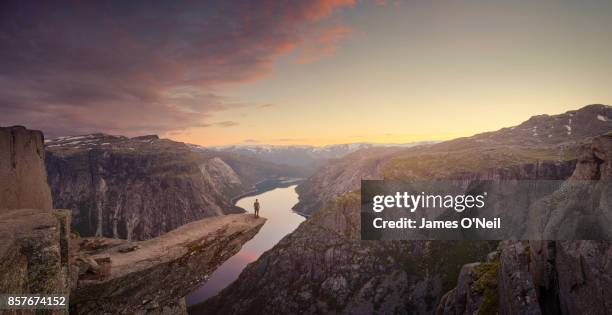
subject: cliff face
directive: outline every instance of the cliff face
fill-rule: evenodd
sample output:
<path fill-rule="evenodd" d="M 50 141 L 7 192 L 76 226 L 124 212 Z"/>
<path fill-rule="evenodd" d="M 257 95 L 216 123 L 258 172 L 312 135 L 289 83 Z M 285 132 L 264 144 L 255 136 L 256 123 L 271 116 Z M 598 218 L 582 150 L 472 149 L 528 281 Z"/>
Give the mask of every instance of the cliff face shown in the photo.
<path fill-rule="evenodd" d="M 0 212 L 4 209 L 18 209 L 25 208 L 49 210 L 52 206 L 50 191 L 46 181 L 47 177 L 44 161 L 45 152 L 43 146 L 43 134 L 39 131 L 28 130 L 24 127 L 18 126 L 0 129 Z"/>
<path fill-rule="evenodd" d="M 26 293 L 57 294 L 69 292 L 68 273 L 68 239 L 70 224 L 70 215 L 69 211 L 52 210 L 50 189 L 47 184 L 44 160 L 43 137 L 41 132 L 28 130 L 23 127 L 0 128 L 0 271 L 0 293 Z"/>
<path fill-rule="evenodd" d="M 342 159 L 331 162 L 322 167 L 307 180 L 296 188 L 299 195 L 299 203 L 295 205 L 293 209 L 302 214 L 309 216 L 315 211 L 323 207 L 325 203 L 330 201 L 334 198 L 350 191 L 357 189 L 362 179 L 375 179 L 379 178 L 383 168 L 389 157 L 401 150 L 397 148 L 370 148 L 353 153 Z"/>
<path fill-rule="evenodd" d="M 185 144 L 150 136 L 130 138 L 98 134 L 82 136 L 58 138 L 47 142 L 47 169 L 55 207 L 73 209 L 73 226 L 83 236 L 100 236 L 139 240 L 155 237 L 189 222 L 202 218 L 244 211 L 231 204 L 231 197 L 251 189 L 253 184 L 267 177 L 279 176 L 281 172 L 277 169 L 267 172 L 270 168 L 265 162 L 254 166 L 264 170 L 259 173 L 248 173 L 231 166 L 237 158 L 194 152 Z"/>
<path fill-rule="evenodd" d="M 475 311 L 488 308 L 492 303 L 498 307 L 493 310 L 503 314 L 607 314 L 612 306 L 612 267 L 612 242 L 582 240 L 580 241 L 507 241 L 501 243 L 497 252 L 496 270 L 488 277 L 489 286 L 486 291 L 475 287 L 473 278 L 463 278 L 459 277 L 457 287 L 447 294 L 438 308 L 438 314 L 471 314 Z M 609 182 L 612 178 L 612 134 L 608 134 L 594 138 L 590 144 L 584 146 L 572 176 L 567 180 L 567 184 L 582 185 L 578 180 L 602 180 L 601 187 L 594 186 L 603 190 L 596 203 L 609 210 L 611 191 Z M 460 299 L 455 297 L 453 293 L 466 286 L 471 288 L 466 295 L 468 299 L 480 301 L 468 307 L 465 303 L 466 298 Z M 565 207 L 562 203 L 555 211 L 563 214 Z M 597 224 L 590 224 L 589 229 L 597 229 Z M 570 196 L 569 200 L 579 198 L 581 196 Z M 553 218 L 559 213 L 553 213 L 549 216 Z"/>
<path fill-rule="evenodd" d="M 584 241 L 530 242 L 530 266 L 531 280 L 537 289 L 538 299 L 542 308 L 542 313 L 553 313 L 549 310 L 558 310 L 563 314 L 575 314 L 579 313 L 594 314 L 603 314 L 608 313 L 612 305 L 612 243 L 604 241 Z M 612 178 L 612 132 L 592 140 L 591 144 L 585 147 L 574 173 L 568 182 L 575 180 L 601 180 L 604 185 L 604 190 L 597 201 L 602 207 L 606 207 L 609 213 L 612 195 L 612 188 L 609 183 Z"/>

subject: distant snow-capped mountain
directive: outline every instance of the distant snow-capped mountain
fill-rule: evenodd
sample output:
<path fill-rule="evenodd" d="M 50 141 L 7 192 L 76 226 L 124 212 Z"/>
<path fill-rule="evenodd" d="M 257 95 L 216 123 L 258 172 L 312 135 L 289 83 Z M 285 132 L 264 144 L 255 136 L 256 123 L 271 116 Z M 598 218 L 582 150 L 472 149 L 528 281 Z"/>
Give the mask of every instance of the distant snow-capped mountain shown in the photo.
<path fill-rule="evenodd" d="M 383 146 L 412 147 L 417 145 L 434 143 L 432 142 L 425 141 L 403 144 L 389 144 L 367 143 L 363 142 L 359 143 L 338 144 L 323 146 L 295 145 L 238 145 L 218 146 L 204 147 L 191 144 L 191 148 L 197 151 L 216 151 L 237 153 L 240 154 L 253 155 L 262 160 L 280 164 L 302 167 L 309 171 L 313 171 L 328 160 L 341 158 L 351 153 L 364 149 Z"/>

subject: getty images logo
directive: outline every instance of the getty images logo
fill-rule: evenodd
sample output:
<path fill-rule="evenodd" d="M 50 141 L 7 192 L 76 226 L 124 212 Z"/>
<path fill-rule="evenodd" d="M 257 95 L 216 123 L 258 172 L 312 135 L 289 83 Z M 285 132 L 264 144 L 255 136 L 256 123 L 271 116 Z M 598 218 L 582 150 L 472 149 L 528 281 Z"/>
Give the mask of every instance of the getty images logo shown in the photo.
<path fill-rule="evenodd" d="M 414 212 L 419 209 L 436 208 L 441 208 L 452 209 L 460 213 L 466 209 L 475 208 L 481 208 L 485 207 L 485 201 L 487 192 L 475 195 L 468 195 L 462 194 L 458 195 L 446 194 L 426 194 L 424 191 L 419 194 L 411 194 L 407 192 L 396 192 L 395 194 L 389 195 L 375 195 L 372 199 L 372 211 L 379 213 L 388 208 L 399 208 L 408 210 Z"/>

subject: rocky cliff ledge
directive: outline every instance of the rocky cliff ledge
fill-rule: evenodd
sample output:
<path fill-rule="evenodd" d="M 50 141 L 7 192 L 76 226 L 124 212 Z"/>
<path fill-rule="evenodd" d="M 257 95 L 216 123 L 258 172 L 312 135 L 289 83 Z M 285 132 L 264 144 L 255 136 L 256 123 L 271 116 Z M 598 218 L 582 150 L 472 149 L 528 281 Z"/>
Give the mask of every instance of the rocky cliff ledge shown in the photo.
<path fill-rule="evenodd" d="M 53 210 L 50 191 L 48 187 L 44 161 L 43 136 L 41 132 L 29 130 L 20 126 L 0 129 L 0 293 L 17 293 L 60 294 L 69 292 L 68 271 L 68 252 L 69 244 L 68 239 L 71 217 L 69 211 Z M 9 310 L 3 313 L 12 314 Z"/>
<path fill-rule="evenodd" d="M 71 295 L 71 312 L 76 314 L 101 313 L 163 313 L 170 306 L 174 308 L 170 311 L 174 313 L 186 311 L 182 298 L 206 280 L 215 269 L 239 250 L 243 244 L 252 238 L 266 221 L 262 218 L 256 218 L 248 214 L 237 214 L 211 218 L 193 222 L 156 238 L 144 241 L 128 243 L 122 240 L 106 239 L 85 239 L 78 246 L 72 257 L 73 263 L 73 278 L 78 278 L 76 286 Z"/>
<path fill-rule="evenodd" d="M 178 314 L 187 312 L 183 298 L 202 282 L 222 263 L 238 251 L 243 244 L 255 235 L 264 223 L 266 219 L 245 215 L 228 215 L 192 222 L 157 238 L 146 241 L 131 243 L 125 240 L 100 238 L 82 239 L 70 234 L 71 211 L 52 209 L 52 202 L 45 169 L 42 133 L 20 127 L 0 128 L 0 293 L 65 294 L 70 293 L 71 313 L 106 314 L 138 313 L 157 314 Z M 34 312 L 17 310 L 1 312 L 3 314 L 29 314 Z M 63 309 L 48 313 L 66 313 Z"/>

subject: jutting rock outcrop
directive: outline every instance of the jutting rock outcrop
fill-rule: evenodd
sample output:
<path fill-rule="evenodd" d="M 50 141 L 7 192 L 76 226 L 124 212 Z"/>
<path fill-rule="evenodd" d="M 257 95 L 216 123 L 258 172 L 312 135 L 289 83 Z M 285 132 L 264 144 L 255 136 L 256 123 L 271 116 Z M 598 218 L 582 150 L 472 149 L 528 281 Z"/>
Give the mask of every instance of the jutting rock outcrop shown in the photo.
<path fill-rule="evenodd" d="M 71 233 L 71 211 L 53 209 L 44 161 L 43 138 L 42 133 L 20 127 L 0 128 L 0 171 L 2 175 L 0 184 L 0 293 L 25 294 L 70 294 L 70 313 L 155 314 L 186 314 L 186 307 L 183 297 L 206 280 L 212 272 L 258 232 L 266 220 L 245 214 L 224 215 L 192 222 L 159 237 L 141 242 L 104 238 L 80 238 Z M 3 314 L 30 314 L 28 310 L 6 310 Z M 223 170 L 224 166 L 213 160 L 212 168 Z M 64 310 L 54 310 L 42 313 L 68 313 Z"/>
<path fill-rule="evenodd" d="M 201 285 L 219 265 L 239 251 L 242 245 L 254 236 L 264 224 L 265 219 L 246 214 L 234 214 L 205 219 L 189 223 L 158 237 L 143 241 L 130 243 L 109 239 L 87 239 L 78 244 L 71 258 L 74 268 L 72 278 L 77 282 L 71 294 L 71 312 L 77 314 L 103 313 L 126 314 L 159 312 L 169 305 L 179 306 L 173 311 L 185 312 L 182 298 Z M 92 242 L 100 245 L 91 247 Z"/>

